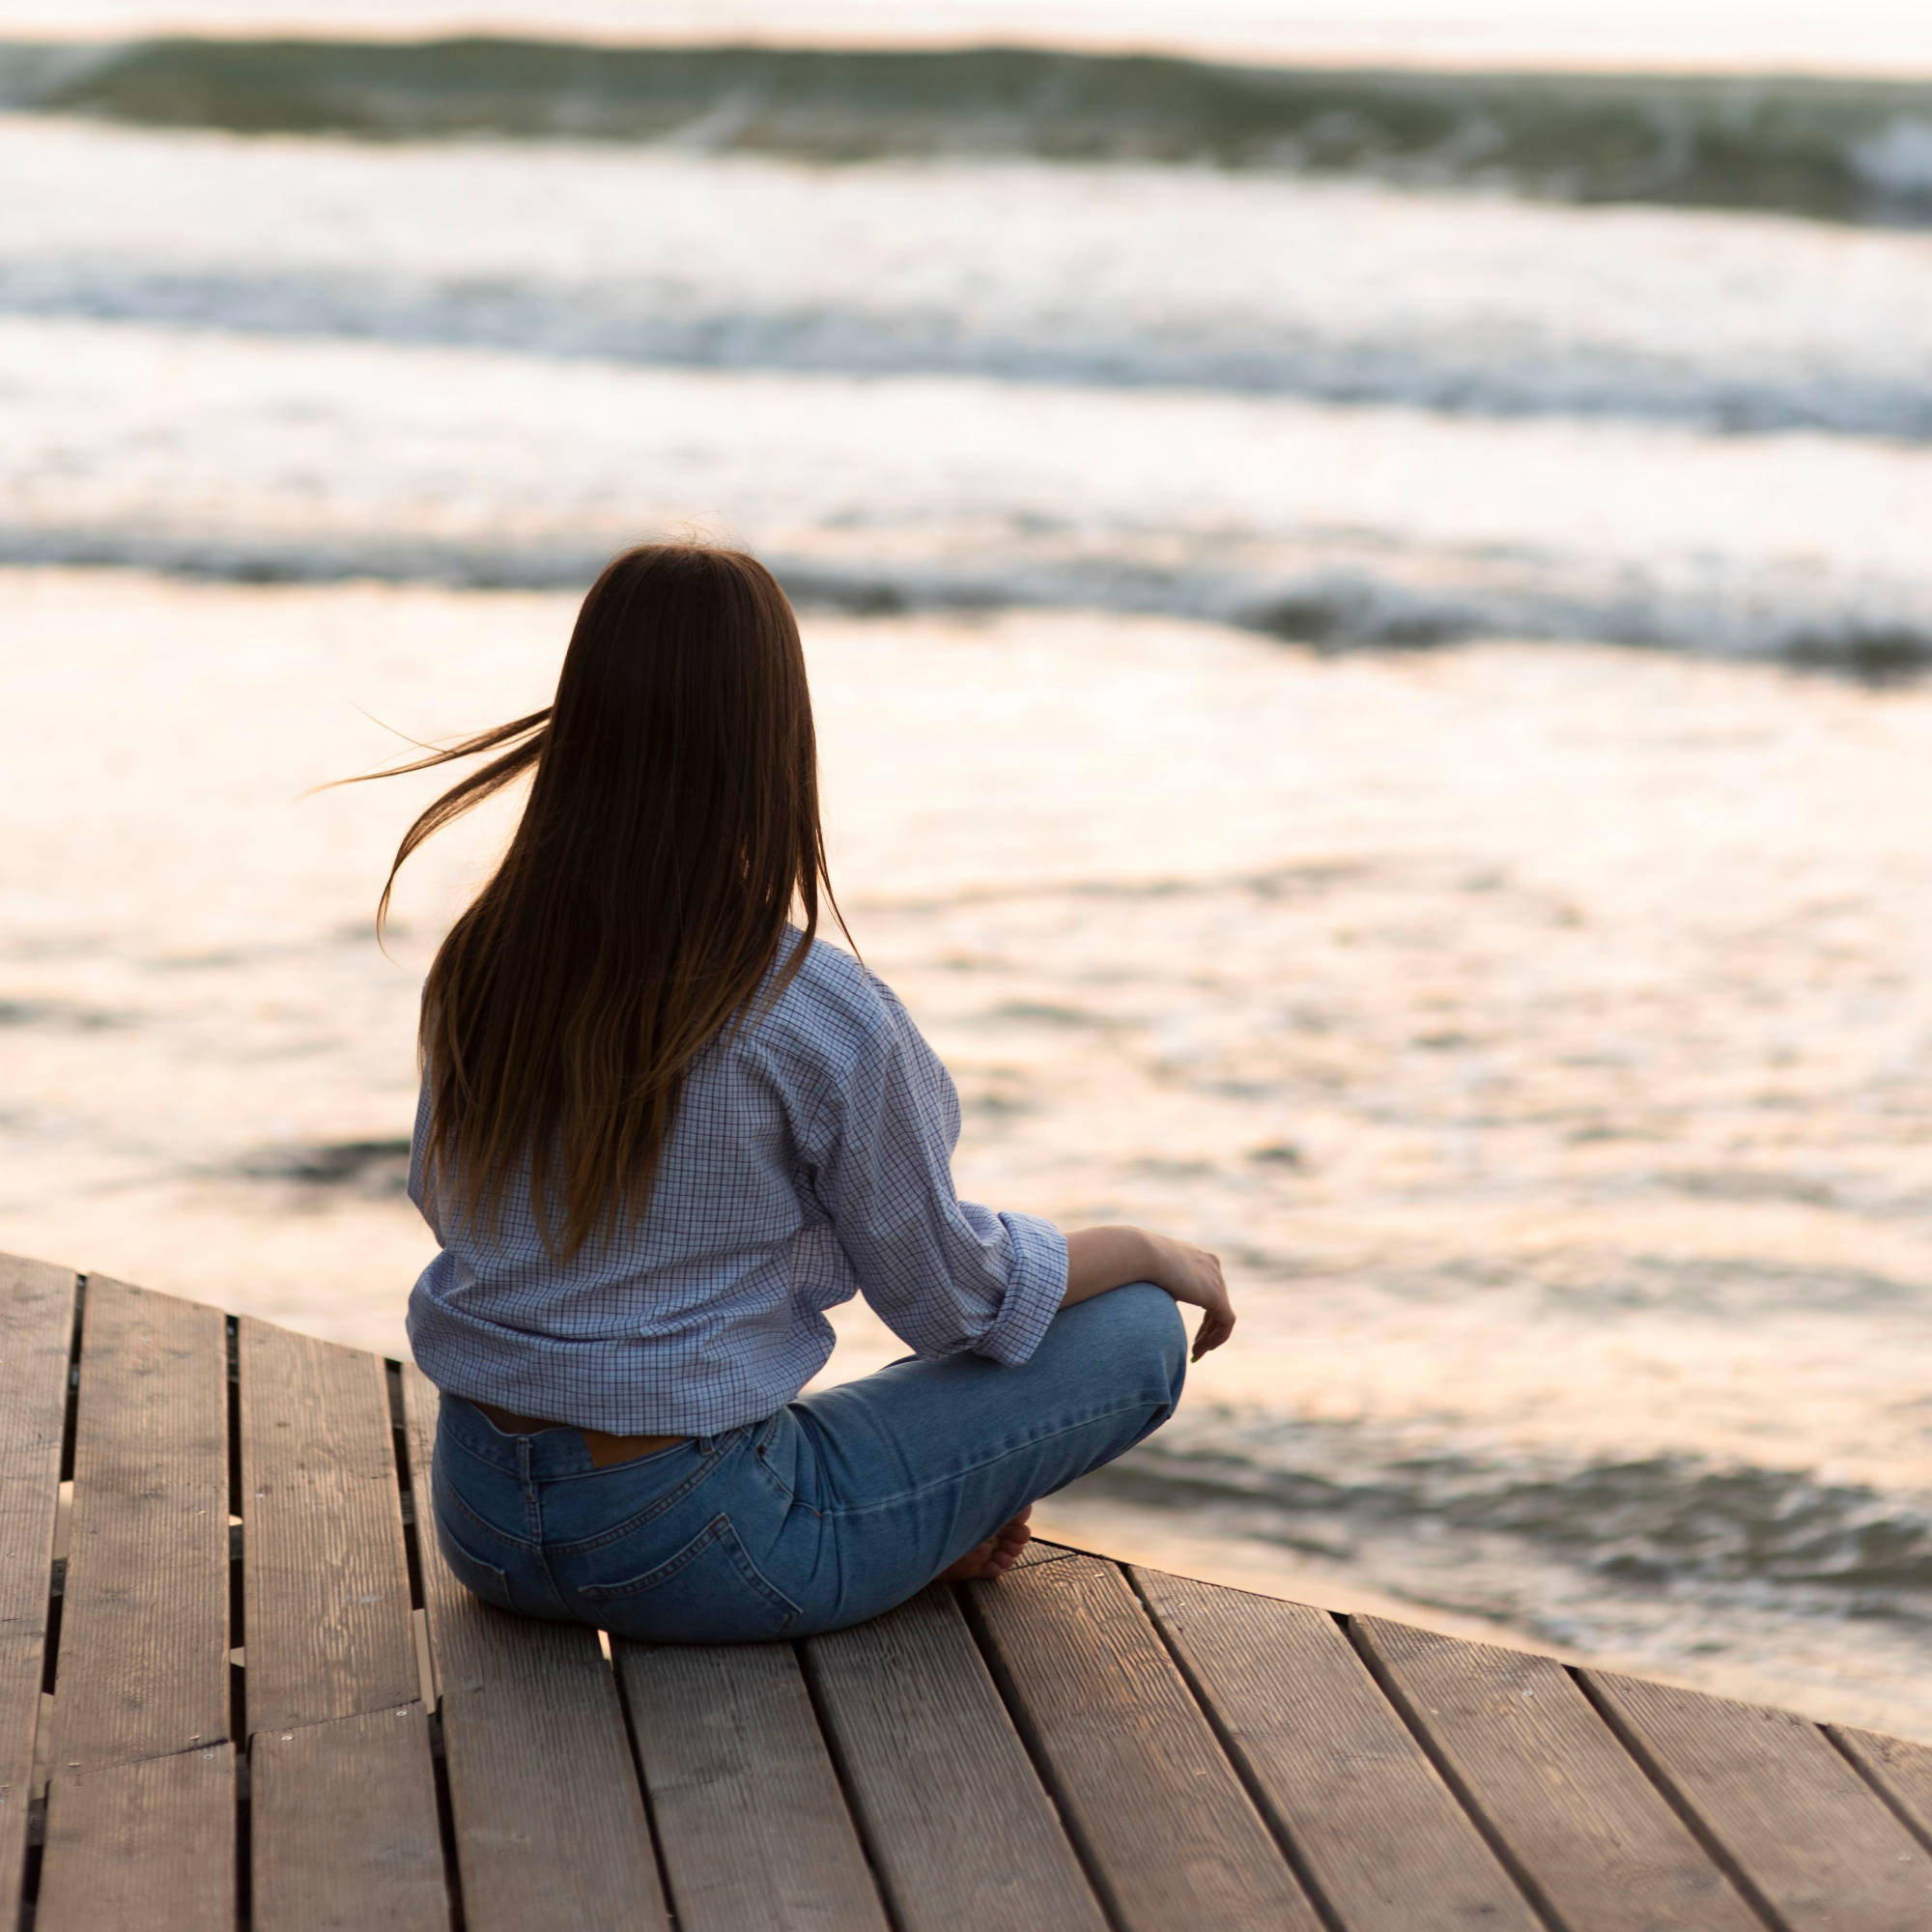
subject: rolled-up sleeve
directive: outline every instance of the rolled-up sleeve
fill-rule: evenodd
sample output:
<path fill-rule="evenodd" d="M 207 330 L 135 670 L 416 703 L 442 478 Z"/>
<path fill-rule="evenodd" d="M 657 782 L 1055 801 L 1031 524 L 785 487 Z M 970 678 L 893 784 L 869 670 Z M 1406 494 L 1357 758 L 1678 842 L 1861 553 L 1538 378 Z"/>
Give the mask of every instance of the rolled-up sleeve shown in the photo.
<path fill-rule="evenodd" d="M 1065 1240 L 1051 1223 L 1033 1215 L 995 1211 L 956 1197 L 950 1165 L 961 1124 L 957 1096 L 950 1076 L 891 992 L 879 985 L 885 1013 L 822 1102 L 806 1138 L 810 1181 L 868 1305 L 922 1357 L 973 1351 L 1011 1367 L 1030 1357 L 1063 1300 L 1068 1272 Z"/>

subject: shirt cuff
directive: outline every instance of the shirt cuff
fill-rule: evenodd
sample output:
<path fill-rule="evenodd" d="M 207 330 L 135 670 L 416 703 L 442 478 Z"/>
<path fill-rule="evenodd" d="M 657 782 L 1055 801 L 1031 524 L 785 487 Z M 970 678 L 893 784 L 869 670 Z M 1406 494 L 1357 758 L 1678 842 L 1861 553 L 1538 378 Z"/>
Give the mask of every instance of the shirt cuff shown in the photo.
<path fill-rule="evenodd" d="M 1068 1257 L 1065 1239 L 1054 1223 L 1034 1215 L 1001 1212 L 998 1217 L 1007 1230 L 1013 1248 L 1013 1267 L 997 1316 L 972 1350 L 1008 1367 L 1018 1367 L 1032 1355 L 1063 1303 L 1068 1277 Z"/>

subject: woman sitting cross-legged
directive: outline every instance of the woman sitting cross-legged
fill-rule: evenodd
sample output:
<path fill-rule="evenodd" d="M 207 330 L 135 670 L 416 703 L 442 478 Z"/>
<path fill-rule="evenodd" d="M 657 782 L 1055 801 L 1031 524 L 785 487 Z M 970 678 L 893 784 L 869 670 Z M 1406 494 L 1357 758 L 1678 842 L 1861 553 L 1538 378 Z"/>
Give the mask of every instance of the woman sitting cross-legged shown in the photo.
<path fill-rule="evenodd" d="M 1062 1234 L 1045 1220 L 959 1201 L 950 1172 L 960 1118 L 953 1085 L 892 991 L 852 954 L 815 937 L 825 875 L 807 671 L 794 617 L 777 582 L 750 556 L 694 545 L 639 548 L 612 561 L 584 600 L 550 707 L 401 769 L 495 754 L 415 819 L 395 862 L 470 807 L 527 774 L 530 794 L 504 859 L 440 948 L 424 987 L 412 1193 L 441 1245 L 411 1297 L 408 1333 L 418 1364 L 442 1393 L 432 1483 L 439 1543 L 458 1578 L 493 1605 L 650 1640 L 736 1641 L 828 1631 L 889 1609 L 933 1579 L 996 1577 L 1020 1552 L 1031 1504 L 1146 1438 L 1175 1408 L 1188 1352 L 1177 1302 L 1202 1307 L 1194 1358 L 1228 1339 L 1235 1318 L 1213 1255 L 1125 1226 Z M 861 1293 L 914 1352 L 865 1378 L 802 1396 L 834 1346 L 825 1309 Z"/>

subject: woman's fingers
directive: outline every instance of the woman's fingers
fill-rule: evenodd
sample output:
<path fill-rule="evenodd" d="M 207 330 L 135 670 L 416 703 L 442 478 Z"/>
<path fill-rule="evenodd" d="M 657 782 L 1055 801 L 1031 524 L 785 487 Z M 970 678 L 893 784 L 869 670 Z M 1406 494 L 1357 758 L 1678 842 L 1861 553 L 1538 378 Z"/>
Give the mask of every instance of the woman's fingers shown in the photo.
<path fill-rule="evenodd" d="M 1196 1361 L 1230 1339 L 1236 1323 L 1219 1257 L 1210 1251 L 1170 1237 L 1154 1236 L 1155 1250 L 1167 1263 L 1152 1278 L 1179 1303 L 1197 1306 L 1204 1311 L 1191 1347 L 1191 1359 Z"/>
<path fill-rule="evenodd" d="M 1208 1308 L 1197 1330 L 1191 1359 L 1197 1362 L 1208 1351 L 1223 1345 L 1231 1336 L 1236 1324 L 1236 1319 L 1231 1307 L 1225 1305 Z"/>

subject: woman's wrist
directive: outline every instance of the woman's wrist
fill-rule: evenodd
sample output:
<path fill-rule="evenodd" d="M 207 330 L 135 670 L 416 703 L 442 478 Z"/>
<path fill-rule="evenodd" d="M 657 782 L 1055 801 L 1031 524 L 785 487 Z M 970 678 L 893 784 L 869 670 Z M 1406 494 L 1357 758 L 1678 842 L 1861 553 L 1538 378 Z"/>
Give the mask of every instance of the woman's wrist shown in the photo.
<path fill-rule="evenodd" d="M 1120 1267 L 1122 1287 L 1132 1282 L 1147 1281 L 1165 1288 L 1170 1286 L 1164 1277 L 1167 1272 L 1161 1237 L 1152 1232 L 1134 1225 L 1121 1224 L 1115 1231 L 1122 1242 Z"/>
<path fill-rule="evenodd" d="M 1128 1227 L 1122 1231 L 1133 1237 L 1135 1265 L 1129 1280 L 1146 1280 L 1164 1289 L 1170 1288 L 1165 1246 L 1161 1236 L 1150 1231 L 1137 1227 Z"/>

